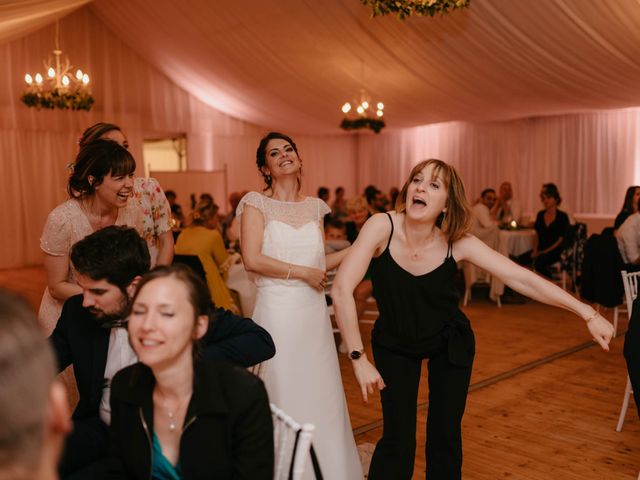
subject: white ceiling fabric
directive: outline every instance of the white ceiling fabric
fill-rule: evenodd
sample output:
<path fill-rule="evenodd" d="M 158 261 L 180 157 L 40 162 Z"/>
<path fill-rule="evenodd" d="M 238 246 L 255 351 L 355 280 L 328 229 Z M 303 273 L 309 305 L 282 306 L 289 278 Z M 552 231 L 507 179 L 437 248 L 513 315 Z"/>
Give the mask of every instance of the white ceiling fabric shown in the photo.
<path fill-rule="evenodd" d="M 91 0 L 0 0 L 0 44 L 28 34 L 39 29 L 68 14 L 85 4 L 90 2 Z"/>
<path fill-rule="evenodd" d="M 468 9 L 433 18 L 412 18 L 401 22 L 394 17 L 370 18 L 368 9 L 357 0 L 242 0 L 224 3 L 201 0 L 178 2 L 171 0 L 93 0 L 90 8 L 131 48 L 168 76 L 172 81 L 212 107 L 245 121 L 300 133 L 336 133 L 340 118 L 339 106 L 355 97 L 362 86 L 386 105 L 386 119 L 390 128 L 402 128 L 447 121 L 486 122 L 545 115 L 583 112 L 640 105 L 640 2 L 636 0 L 474 0 Z M 0 2 L 0 43 L 29 33 L 81 6 L 89 0 L 30 0 Z"/>
<path fill-rule="evenodd" d="M 183 88 L 215 108 L 252 123 L 271 126 L 292 132 L 317 133 L 336 132 L 342 103 L 356 95 L 362 85 L 385 104 L 389 127 L 406 127 L 453 120 L 479 122 L 640 105 L 640 3 L 635 0 L 548 0 L 526 1 L 502 0 L 474 0 L 468 9 L 436 18 L 413 18 L 402 22 L 393 17 L 369 19 L 369 10 L 356 0 L 238 0 L 222 4 L 205 0 L 178 2 L 171 0 L 94 0 L 91 8 L 121 39 Z"/>

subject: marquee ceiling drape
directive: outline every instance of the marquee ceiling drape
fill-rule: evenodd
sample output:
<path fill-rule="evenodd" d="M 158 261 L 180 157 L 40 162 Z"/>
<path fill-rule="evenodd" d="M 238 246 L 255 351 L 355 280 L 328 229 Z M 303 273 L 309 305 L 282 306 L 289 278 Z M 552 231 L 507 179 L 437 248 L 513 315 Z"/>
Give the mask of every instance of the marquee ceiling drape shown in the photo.
<path fill-rule="evenodd" d="M 90 0 L 6 0 L 0 3 L 0 44 L 28 34 L 50 24 L 54 21 L 69 14 L 76 9 L 91 1 Z"/>
<path fill-rule="evenodd" d="M 304 133 L 328 133 L 338 131 L 341 105 L 365 86 L 375 98 L 385 102 L 388 125 L 401 128 L 446 121 L 482 122 L 640 105 L 640 3 L 636 0 L 474 0 L 468 9 L 432 18 L 412 18 L 402 22 L 393 17 L 369 19 L 369 10 L 358 0 L 238 0 L 223 3 L 200 0 L 179 3 L 173 0 L 94 0 L 90 7 L 126 43 L 183 88 L 210 105 L 249 122 Z"/>
<path fill-rule="evenodd" d="M 389 127 L 403 128 L 447 121 L 483 122 L 634 106 L 640 104 L 640 3 L 636 0 L 538 0 L 534 1 L 475 0 L 470 8 L 441 17 L 398 20 L 394 17 L 369 18 L 369 10 L 356 0 L 237 0 L 230 2 L 155 0 L 93 0 L 89 7 L 121 40 L 179 86 L 212 107 L 240 119 L 289 131 L 310 134 L 337 133 L 342 102 L 355 98 L 362 86 L 385 103 Z M 30 0 L 4 2 L 0 7 L 0 42 L 32 31 L 89 1 L 85 0 Z"/>

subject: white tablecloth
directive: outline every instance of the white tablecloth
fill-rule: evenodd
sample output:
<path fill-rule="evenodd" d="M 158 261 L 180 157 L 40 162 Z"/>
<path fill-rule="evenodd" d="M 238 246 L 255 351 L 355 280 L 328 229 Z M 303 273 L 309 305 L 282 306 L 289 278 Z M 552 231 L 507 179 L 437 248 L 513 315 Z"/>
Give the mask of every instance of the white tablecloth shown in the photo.
<path fill-rule="evenodd" d="M 535 230 L 531 229 L 524 229 L 522 230 L 500 230 L 498 238 L 498 252 L 505 256 L 518 256 L 532 250 L 533 240 L 536 234 Z M 492 275 L 491 282 L 490 297 L 494 300 L 504 293 L 504 283 L 498 278 Z"/>

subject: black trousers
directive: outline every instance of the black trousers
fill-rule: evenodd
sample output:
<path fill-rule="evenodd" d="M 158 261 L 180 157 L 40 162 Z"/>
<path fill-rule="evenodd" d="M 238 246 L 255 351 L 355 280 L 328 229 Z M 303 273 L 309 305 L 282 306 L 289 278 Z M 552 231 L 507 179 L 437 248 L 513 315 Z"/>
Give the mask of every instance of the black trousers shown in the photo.
<path fill-rule="evenodd" d="M 387 386 L 380 392 L 383 412 L 383 435 L 377 445 L 372 459 L 368 479 L 373 480 L 411 480 L 414 468 L 416 441 L 416 410 L 422 358 L 400 354 L 373 343 L 373 353 L 376 366 Z M 427 434 L 426 447 L 427 469 L 426 473 L 428 480 L 461 480 L 462 455 L 461 426 L 470 381 L 472 366 L 460 367 L 452 364 L 448 358 L 446 345 L 430 357 L 428 362 L 429 402 L 426 430 Z"/>
<path fill-rule="evenodd" d="M 561 249 L 559 248 L 547 253 L 541 254 L 533 260 L 531 257 L 531 251 L 526 252 L 513 260 L 517 263 L 524 266 L 534 265 L 533 266 L 536 272 L 547 278 L 552 278 L 552 269 L 549 267 L 560 260 Z"/>
<path fill-rule="evenodd" d="M 625 338 L 623 351 L 627 366 L 629 377 L 633 388 L 634 398 L 639 417 L 640 417 L 640 295 L 634 302 L 628 328 Z"/>
<path fill-rule="evenodd" d="M 109 450 L 109 428 L 98 416 L 73 420 L 73 429 L 70 435 L 66 438 L 62 457 L 59 467 L 59 475 L 62 480 L 100 479 L 104 476 L 106 461 Z"/>

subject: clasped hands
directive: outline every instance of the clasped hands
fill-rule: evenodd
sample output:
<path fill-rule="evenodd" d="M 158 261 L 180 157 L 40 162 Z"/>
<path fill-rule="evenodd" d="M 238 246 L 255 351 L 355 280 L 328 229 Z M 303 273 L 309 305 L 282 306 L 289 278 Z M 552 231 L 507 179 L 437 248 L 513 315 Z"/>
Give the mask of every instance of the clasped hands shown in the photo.
<path fill-rule="evenodd" d="M 313 288 L 319 291 L 324 291 L 327 284 L 327 276 L 326 271 L 318 268 L 310 267 L 294 267 L 297 268 L 302 268 L 302 273 L 301 278 L 308 284 Z"/>

